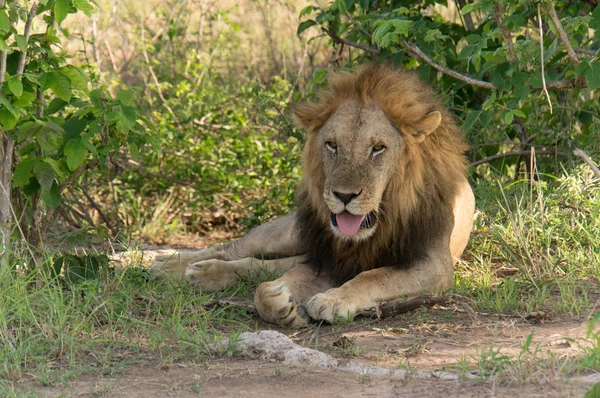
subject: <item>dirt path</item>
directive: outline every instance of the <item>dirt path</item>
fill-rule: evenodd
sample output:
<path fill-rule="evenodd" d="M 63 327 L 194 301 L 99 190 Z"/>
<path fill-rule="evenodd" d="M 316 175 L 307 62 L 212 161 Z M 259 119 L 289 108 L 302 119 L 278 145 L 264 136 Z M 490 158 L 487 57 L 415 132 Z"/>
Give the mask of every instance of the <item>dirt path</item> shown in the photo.
<path fill-rule="evenodd" d="M 169 368 L 161 368 L 155 365 L 147 365 L 128 370 L 115 377 L 90 376 L 80 377 L 72 381 L 68 387 L 52 388 L 34 387 L 33 391 L 40 397 L 126 397 L 135 398 L 164 397 L 303 397 L 486 397 L 496 396 L 525 397 L 580 397 L 590 386 L 580 383 L 548 383 L 514 386 L 500 386 L 488 383 L 429 380 L 415 378 L 397 379 L 386 376 L 363 375 L 334 370 L 288 367 L 256 361 L 224 359 L 208 361 L 202 365 L 176 365 Z"/>
<path fill-rule="evenodd" d="M 254 359 L 232 358 L 210 359 L 192 363 L 178 363 L 165 367 L 151 361 L 139 366 L 132 366 L 113 376 L 87 374 L 69 379 L 69 385 L 49 387 L 28 383 L 22 384 L 21 389 L 42 397 L 190 397 L 195 396 L 218 397 L 472 397 L 580 397 L 600 379 L 599 375 L 588 374 L 588 379 L 575 378 L 565 379 L 559 368 L 558 362 L 546 361 L 549 355 L 559 358 L 575 354 L 581 347 L 579 343 L 571 343 L 566 337 L 579 341 L 586 336 L 586 326 L 580 322 L 558 320 L 535 325 L 524 319 L 499 319 L 492 317 L 475 317 L 446 310 L 425 310 L 384 321 L 323 327 L 299 332 L 284 331 L 294 342 L 306 347 L 315 348 L 332 356 L 342 365 L 350 361 L 392 370 L 404 370 L 408 375 L 375 375 L 329 368 L 294 366 Z M 486 353 L 497 352 L 496 356 L 485 359 L 489 362 L 504 357 L 517 357 L 522 350 L 523 344 L 533 330 L 534 334 L 530 350 L 537 350 L 540 361 L 535 360 L 499 381 L 493 378 L 481 379 L 468 379 L 464 374 L 456 380 L 442 380 L 436 377 L 424 378 L 424 371 L 443 370 L 461 376 L 459 362 L 463 359 L 470 370 L 477 369 L 477 361 L 483 361 Z"/>

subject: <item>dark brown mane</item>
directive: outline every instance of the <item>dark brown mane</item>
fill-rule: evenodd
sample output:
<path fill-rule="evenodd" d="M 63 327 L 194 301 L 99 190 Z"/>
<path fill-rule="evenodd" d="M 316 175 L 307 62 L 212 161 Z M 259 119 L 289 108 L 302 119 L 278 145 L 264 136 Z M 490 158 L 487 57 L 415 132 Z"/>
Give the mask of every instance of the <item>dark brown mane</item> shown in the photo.
<path fill-rule="evenodd" d="M 338 73 L 331 78 L 327 89 L 321 93 L 319 102 L 299 104 L 294 110 L 297 121 L 310 132 L 303 156 L 304 177 L 299 190 L 298 226 L 304 250 L 308 257 L 308 262 L 343 283 L 363 271 L 384 266 L 408 267 L 417 259 L 427 255 L 426 250 L 450 236 L 453 225 L 452 205 L 459 181 L 464 179 L 466 164 L 463 154 L 467 147 L 462 134 L 429 86 L 423 83 L 414 72 L 384 64 L 371 64 L 360 67 L 354 74 Z M 387 204 L 384 217 L 380 217 L 377 229 L 372 237 L 362 242 L 343 241 L 335 237 L 329 229 L 329 214 L 323 202 L 324 176 L 315 143 L 319 130 L 337 108 L 345 101 L 358 101 L 365 105 L 376 104 L 382 109 L 406 142 L 403 155 L 383 194 L 382 201 Z M 423 117 L 433 111 L 439 111 L 443 117 L 440 126 L 419 143 L 414 140 L 414 128 Z"/>

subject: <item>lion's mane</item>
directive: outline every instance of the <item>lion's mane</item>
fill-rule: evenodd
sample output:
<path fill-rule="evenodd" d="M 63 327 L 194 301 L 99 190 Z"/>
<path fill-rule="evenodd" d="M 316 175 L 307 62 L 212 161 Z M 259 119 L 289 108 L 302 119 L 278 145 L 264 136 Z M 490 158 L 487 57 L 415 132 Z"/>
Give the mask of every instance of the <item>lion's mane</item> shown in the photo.
<path fill-rule="evenodd" d="M 467 147 L 463 135 L 430 87 L 421 81 L 416 73 L 389 65 L 372 63 L 361 67 L 353 74 L 338 73 L 329 78 L 328 88 L 320 93 L 320 101 L 298 104 L 294 110 L 296 120 L 307 129 L 309 135 L 303 154 L 304 176 L 298 191 L 298 213 L 297 224 L 304 252 L 309 263 L 341 284 L 363 271 L 385 266 L 407 267 L 416 260 L 427 257 L 427 251 L 433 244 L 448 244 L 454 222 L 452 206 L 460 182 L 464 180 L 466 160 L 463 154 Z M 378 104 L 404 139 L 403 152 L 384 191 L 377 229 L 369 239 L 357 242 L 336 238 L 329 227 L 330 214 L 323 198 L 325 176 L 316 144 L 316 137 L 321 127 L 342 103 L 351 100 L 367 105 Z M 433 111 L 439 111 L 442 116 L 441 124 L 420 143 L 414 139 L 415 127 L 423 117 Z"/>

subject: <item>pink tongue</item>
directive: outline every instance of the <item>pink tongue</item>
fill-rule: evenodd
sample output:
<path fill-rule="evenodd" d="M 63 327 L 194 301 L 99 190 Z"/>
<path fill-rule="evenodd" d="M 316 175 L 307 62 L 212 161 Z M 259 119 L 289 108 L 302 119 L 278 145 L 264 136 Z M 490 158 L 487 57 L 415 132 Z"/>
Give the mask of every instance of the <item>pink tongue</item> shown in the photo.
<path fill-rule="evenodd" d="M 354 215 L 348 212 L 349 211 L 345 211 L 336 215 L 336 219 L 338 226 L 340 230 L 344 235 L 351 236 L 355 235 L 358 231 L 362 222 L 366 216 L 362 215 Z"/>

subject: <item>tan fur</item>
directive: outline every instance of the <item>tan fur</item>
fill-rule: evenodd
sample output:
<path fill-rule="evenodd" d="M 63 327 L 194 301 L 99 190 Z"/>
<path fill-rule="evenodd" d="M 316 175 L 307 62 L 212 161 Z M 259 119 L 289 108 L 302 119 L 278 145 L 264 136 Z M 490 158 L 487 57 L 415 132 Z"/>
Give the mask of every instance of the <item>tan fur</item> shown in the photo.
<path fill-rule="evenodd" d="M 299 192 L 309 202 L 300 204 L 304 214 L 313 212 L 333 236 L 330 249 L 335 257 L 349 264 L 358 264 L 357 273 L 340 286 L 336 281 L 335 267 L 316 272 L 310 255 L 299 258 L 304 264 L 297 265 L 277 280 L 260 284 L 254 299 L 261 316 L 268 321 L 291 327 L 305 326 L 311 318 L 331 321 L 338 316 L 347 318 L 380 302 L 402 297 L 435 292 L 451 287 L 453 282 L 453 264 L 465 248 L 472 225 L 474 197 L 465 177 L 466 165 L 463 153 L 467 146 L 453 119 L 428 87 L 412 72 L 385 65 L 371 64 L 359 68 L 354 74 L 338 73 L 333 76 L 317 102 L 297 105 L 294 110 L 296 121 L 310 132 L 303 155 L 304 176 Z M 299 260 L 284 261 L 292 256 L 305 255 L 306 243 L 301 235 L 303 219 L 295 212 L 258 227 L 241 240 L 219 248 L 205 249 L 176 263 L 171 259 L 158 259 L 153 266 L 189 280 L 208 290 L 220 289 L 244 276 L 258 274 L 261 269 L 250 257 L 276 257 L 285 260 L 265 265 L 272 270 L 286 270 Z M 414 231 L 415 213 L 424 224 L 435 238 L 428 243 L 424 255 L 403 266 L 377 263 L 382 253 Z M 336 237 L 336 230 L 330 223 L 330 216 L 345 210 L 357 215 L 378 211 L 376 228 L 358 232 L 355 237 Z M 356 193 L 355 199 L 346 204 L 337 199 L 335 192 L 346 194 Z M 387 149 L 376 159 L 371 151 L 384 141 Z M 430 219 L 439 221 L 444 225 L 428 225 Z"/>

